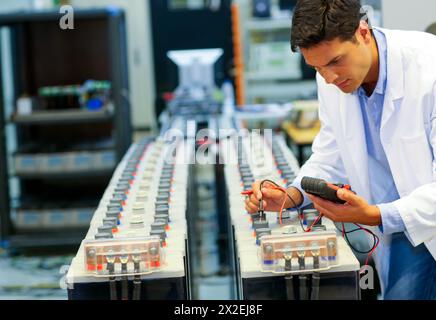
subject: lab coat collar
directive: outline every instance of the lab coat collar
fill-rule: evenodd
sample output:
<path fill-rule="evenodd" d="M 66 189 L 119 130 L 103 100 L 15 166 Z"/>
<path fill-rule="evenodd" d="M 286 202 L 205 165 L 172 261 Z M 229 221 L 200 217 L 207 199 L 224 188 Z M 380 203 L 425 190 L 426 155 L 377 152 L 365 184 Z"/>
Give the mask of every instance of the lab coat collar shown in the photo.
<path fill-rule="evenodd" d="M 398 45 L 396 39 L 392 39 L 392 35 L 390 30 L 382 28 L 373 28 L 384 34 L 386 39 L 387 61 L 386 60 L 387 68 L 387 82 L 385 90 L 387 95 L 390 99 L 395 100 L 400 99 L 404 97 L 404 75 L 402 58 L 401 53 L 401 49 Z M 366 94 L 362 87 L 359 87 L 356 91 L 351 94 L 358 96 L 366 96 Z M 380 92 L 380 75 L 379 77 L 376 90 L 379 93 L 384 93 L 383 90 Z"/>
<path fill-rule="evenodd" d="M 393 33 L 389 30 L 381 28 L 376 28 L 385 34 L 387 47 L 387 84 L 386 93 L 389 98 L 393 100 L 400 99 L 404 97 L 404 75 L 403 64 L 400 45 L 398 45 L 401 41 L 401 39 L 395 39 Z"/>
<path fill-rule="evenodd" d="M 386 90 L 387 74 L 387 66 L 386 62 L 387 56 L 387 52 L 386 41 L 384 40 L 385 36 L 380 29 L 374 29 L 373 33 L 377 46 L 379 54 L 379 75 L 377 83 L 373 94 L 384 95 Z"/>
<path fill-rule="evenodd" d="M 384 128 L 394 113 L 395 109 L 401 105 L 401 100 L 404 96 L 404 74 L 403 63 L 401 53 L 401 49 L 398 44 L 399 39 L 395 39 L 394 36 L 390 30 L 380 28 L 379 30 L 385 34 L 387 47 L 387 80 L 385 101 L 384 101 L 381 125 L 381 136 L 384 137 Z"/>

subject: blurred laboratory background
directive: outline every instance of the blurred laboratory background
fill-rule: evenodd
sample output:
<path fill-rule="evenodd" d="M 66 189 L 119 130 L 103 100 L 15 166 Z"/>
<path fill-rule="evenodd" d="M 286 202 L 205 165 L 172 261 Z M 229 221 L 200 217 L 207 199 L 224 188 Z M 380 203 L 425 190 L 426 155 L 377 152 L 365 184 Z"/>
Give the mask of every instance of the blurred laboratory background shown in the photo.
<path fill-rule="evenodd" d="M 217 103 L 189 104 L 184 110 L 208 108 L 208 112 L 216 114 L 229 89 L 234 99 L 234 112 L 246 128 L 272 129 L 282 134 L 299 163 L 303 165 L 310 155 L 312 142 L 319 130 L 317 91 L 314 70 L 307 67 L 301 55 L 290 51 L 290 29 L 292 12 L 297 0 L 8 0 L 1 0 L 0 8 L 0 299 L 68 299 L 65 281 L 68 268 L 90 226 L 91 220 L 116 168 L 131 145 L 147 137 L 156 137 L 168 124 L 170 118 L 185 106 L 174 104 L 174 98 L 189 93 Z M 216 234 L 217 213 L 215 176 L 212 171 L 202 167 L 197 173 L 198 204 L 196 249 L 199 254 L 190 262 L 198 264 L 192 276 L 198 279 L 194 293 L 198 299 L 233 299 L 230 271 L 223 266 L 223 235 Z M 370 6 L 369 14 L 373 25 L 394 29 L 429 31 L 436 20 L 436 2 L 423 0 L 398 2 L 394 0 L 363 0 L 362 4 Z M 182 64 L 175 51 L 217 49 L 211 76 L 213 87 L 211 92 L 180 92 Z M 362 262 L 366 256 L 355 253 Z"/>

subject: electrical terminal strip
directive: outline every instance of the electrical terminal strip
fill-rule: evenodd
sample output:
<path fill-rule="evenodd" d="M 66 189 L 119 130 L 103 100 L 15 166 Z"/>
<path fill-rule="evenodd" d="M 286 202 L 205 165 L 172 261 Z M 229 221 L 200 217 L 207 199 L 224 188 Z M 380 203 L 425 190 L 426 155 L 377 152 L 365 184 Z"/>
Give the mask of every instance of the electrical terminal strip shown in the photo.
<path fill-rule="evenodd" d="M 269 272 L 283 274 L 293 274 L 310 273 L 327 270 L 333 266 L 338 265 L 337 246 L 337 239 L 335 231 L 322 231 L 314 233 L 303 233 L 284 235 L 265 235 L 260 238 L 260 243 L 259 254 L 263 272 Z"/>
<path fill-rule="evenodd" d="M 86 272 L 97 277 L 135 276 L 149 274 L 160 270 L 165 262 L 164 252 L 160 244 L 160 240 L 158 236 L 151 236 L 149 237 L 144 237 L 117 239 L 87 240 L 83 240 L 85 267 L 86 265 Z"/>

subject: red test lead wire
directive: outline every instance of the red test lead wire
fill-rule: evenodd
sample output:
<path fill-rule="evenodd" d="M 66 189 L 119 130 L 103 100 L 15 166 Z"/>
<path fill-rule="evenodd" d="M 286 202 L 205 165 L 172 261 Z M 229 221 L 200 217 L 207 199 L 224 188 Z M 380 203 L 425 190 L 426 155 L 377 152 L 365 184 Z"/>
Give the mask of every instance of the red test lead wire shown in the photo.
<path fill-rule="evenodd" d="M 251 190 L 246 190 L 241 192 L 241 195 L 244 195 L 248 196 L 253 194 L 253 190 L 249 189 Z"/>

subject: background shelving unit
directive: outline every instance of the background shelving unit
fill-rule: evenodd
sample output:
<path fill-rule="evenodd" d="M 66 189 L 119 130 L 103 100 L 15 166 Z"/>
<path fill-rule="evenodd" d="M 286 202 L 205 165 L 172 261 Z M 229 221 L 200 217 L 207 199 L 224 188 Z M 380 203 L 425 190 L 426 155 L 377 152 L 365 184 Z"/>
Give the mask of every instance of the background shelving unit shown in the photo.
<path fill-rule="evenodd" d="M 131 143 L 130 108 L 128 94 L 125 23 L 123 11 L 115 8 L 85 10 L 74 9 L 74 29 L 62 30 L 59 25 L 61 15 L 58 11 L 22 12 L 0 15 L 1 64 L 0 95 L 0 233 L 3 247 L 17 248 L 78 245 L 85 235 L 94 211 L 109 181 L 113 171 Z M 35 110 L 28 114 L 19 114 L 16 105 L 17 99 L 24 94 L 33 97 L 38 96 L 38 89 L 47 86 L 59 86 L 83 84 L 88 79 L 109 81 L 111 85 L 110 103 L 98 110 L 70 109 L 60 103 L 50 110 Z"/>
<path fill-rule="evenodd" d="M 107 110 L 95 111 L 91 112 L 82 110 L 55 110 L 53 111 L 40 111 L 32 112 L 32 114 L 27 115 L 15 114 L 11 117 L 10 121 L 18 125 L 33 124 L 40 124 L 44 125 L 55 124 L 57 125 L 61 123 L 65 124 L 78 123 L 89 123 L 104 122 L 108 121 L 112 119 L 114 115 L 113 111 Z"/>

